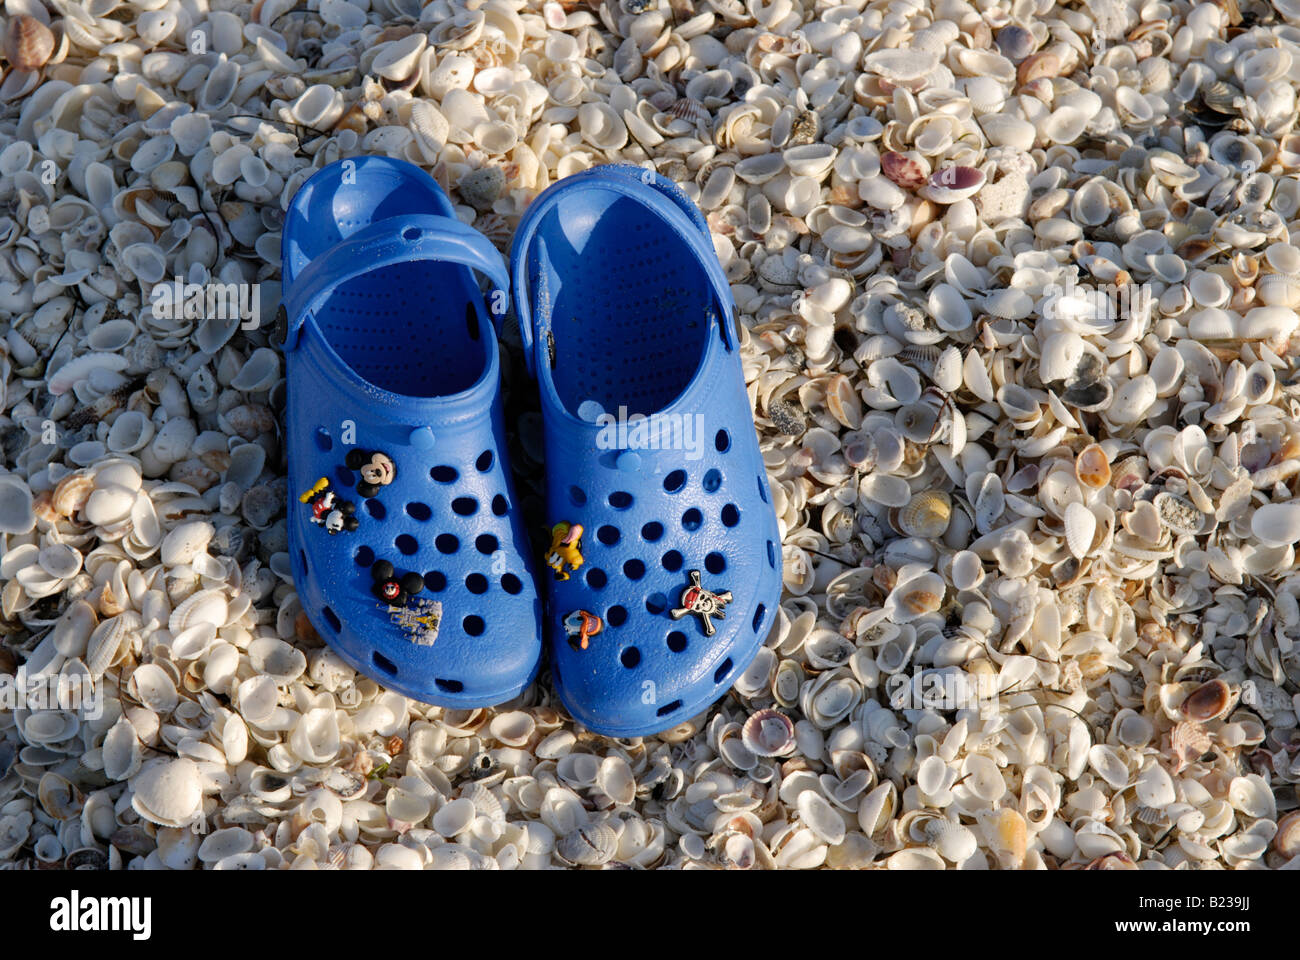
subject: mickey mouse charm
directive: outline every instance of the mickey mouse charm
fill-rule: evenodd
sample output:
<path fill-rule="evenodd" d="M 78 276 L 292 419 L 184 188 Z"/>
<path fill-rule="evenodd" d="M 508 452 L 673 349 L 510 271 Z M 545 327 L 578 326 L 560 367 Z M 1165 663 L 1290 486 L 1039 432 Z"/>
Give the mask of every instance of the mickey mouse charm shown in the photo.
<path fill-rule="evenodd" d="M 392 606 L 403 606 L 410 598 L 424 590 L 424 581 L 420 574 L 411 571 L 398 578 L 392 564 L 385 560 L 376 560 L 371 567 L 371 574 L 374 581 L 372 590 L 377 598 Z"/>
<path fill-rule="evenodd" d="M 322 477 L 310 488 L 299 496 L 300 502 L 310 505 L 312 512 L 311 522 L 323 527 L 327 533 L 332 535 L 344 530 L 353 531 L 359 527 L 359 521 L 355 515 L 355 505 L 350 501 L 337 499 L 335 493 L 330 489 L 328 480 Z"/>
<path fill-rule="evenodd" d="M 345 463 L 348 468 L 359 472 L 361 476 L 356 488 L 359 495 L 368 498 L 374 497 L 381 487 L 392 483 L 395 478 L 395 465 L 390 457 L 382 452 L 354 449 L 346 454 Z"/>

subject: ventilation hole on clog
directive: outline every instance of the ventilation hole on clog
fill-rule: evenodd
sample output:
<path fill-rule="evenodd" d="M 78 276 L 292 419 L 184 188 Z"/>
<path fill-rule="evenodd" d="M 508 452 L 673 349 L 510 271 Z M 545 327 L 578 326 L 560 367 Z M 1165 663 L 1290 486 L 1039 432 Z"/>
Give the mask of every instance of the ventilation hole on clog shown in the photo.
<path fill-rule="evenodd" d="M 435 684 L 442 692 L 450 694 L 457 694 L 463 692 L 463 683 L 459 681 L 439 678 L 435 678 Z"/>
<path fill-rule="evenodd" d="M 359 566 L 369 568 L 374 561 L 375 555 L 371 548 L 363 545 L 357 548 L 354 554 L 354 560 Z"/>
<path fill-rule="evenodd" d="M 767 554 L 770 568 L 776 569 L 774 543 L 770 540 L 767 543 Z"/>
<path fill-rule="evenodd" d="M 680 653 L 685 651 L 687 647 L 687 638 L 685 634 L 680 631 L 672 631 L 667 636 L 667 645 L 672 652 L 676 653 Z"/>
<path fill-rule="evenodd" d="M 624 607 L 617 605 L 609 608 L 606 614 L 606 619 L 609 625 L 613 627 L 618 627 L 622 625 L 627 621 L 628 613 Z"/>
<path fill-rule="evenodd" d="M 466 577 L 466 586 L 469 591 L 474 594 L 482 594 L 486 592 L 488 588 L 488 581 L 484 575 L 477 573 L 472 573 Z"/>
<path fill-rule="evenodd" d="M 314 436 L 317 448 L 325 453 L 332 449 L 332 439 L 327 430 L 323 427 L 318 427 Z"/>
<path fill-rule="evenodd" d="M 681 569 L 683 562 L 683 556 L 677 551 L 671 550 L 663 555 L 662 562 L 663 567 L 670 572 L 674 572 Z"/>
<path fill-rule="evenodd" d="M 674 712 L 682 706 L 682 700 L 676 700 L 660 708 L 656 713 L 657 716 L 662 717 L 666 716 Z"/>
<path fill-rule="evenodd" d="M 451 554 L 456 552 L 459 548 L 459 541 L 457 537 L 451 534 L 445 533 L 439 535 L 435 540 L 435 546 L 442 554 Z"/>
<path fill-rule="evenodd" d="M 682 525 L 685 530 L 692 532 L 698 529 L 702 525 L 703 519 L 701 511 L 696 508 L 690 508 L 682 516 Z"/>
<path fill-rule="evenodd" d="M 408 241 L 414 241 L 419 239 L 421 235 L 420 229 L 416 227 L 407 227 L 402 233 L 403 238 Z"/>
<path fill-rule="evenodd" d="M 417 552 L 419 548 L 418 541 L 412 536 L 408 534 L 401 534 L 395 540 L 395 545 L 401 553 L 408 556 L 413 555 Z"/>
<path fill-rule="evenodd" d="M 591 568 L 586 573 L 585 578 L 588 586 L 593 589 L 601 589 L 607 584 L 607 577 L 603 570 L 599 568 Z"/>
<path fill-rule="evenodd" d="M 510 573 L 505 573 L 501 579 L 501 586 L 508 594 L 515 595 L 519 594 L 522 590 L 522 582 L 518 577 Z"/>
<path fill-rule="evenodd" d="M 468 516 L 472 515 L 476 512 L 478 505 L 477 500 L 471 497 L 458 497 L 453 500 L 451 506 L 454 513 L 461 516 Z"/>
<path fill-rule="evenodd" d="M 611 525 L 602 525 L 597 532 L 597 539 L 603 544 L 607 546 L 613 546 L 619 542 L 620 537 L 620 533 L 618 529 Z"/>
<path fill-rule="evenodd" d="M 720 471 L 716 469 L 709 469 L 702 479 L 702 486 L 706 493 L 711 493 L 716 492 L 720 487 L 722 483 L 722 475 Z"/>
<path fill-rule="evenodd" d="M 430 571 L 424 574 L 424 579 L 425 589 L 431 592 L 440 592 L 445 589 L 447 582 L 446 576 L 441 571 Z"/>
<path fill-rule="evenodd" d="M 755 612 L 752 623 L 753 628 L 755 632 L 758 632 L 765 614 L 765 605 L 760 603 Z"/>
<path fill-rule="evenodd" d="M 729 448 L 731 444 L 730 436 L 726 430 L 723 429 L 718 431 L 715 437 L 715 449 L 719 452 L 726 452 Z"/>
<path fill-rule="evenodd" d="M 494 535 L 488 534 L 482 534 L 476 538 L 475 543 L 477 550 L 484 555 L 492 555 L 499 547 L 499 541 Z"/>
<path fill-rule="evenodd" d="M 492 450 L 485 450 L 477 459 L 475 464 L 478 471 L 486 473 L 491 469 L 494 461 L 494 456 Z"/>
<path fill-rule="evenodd" d="M 468 303 L 466 309 L 466 325 L 469 338 L 473 341 L 479 341 L 480 330 L 479 319 L 472 303 Z"/>
<path fill-rule="evenodd" d="M 724 506 L 721 512 L 721 520 L 725 527 L 734 527 L 740 522 L 740 514 L 738 508 L 733 504 L 729 503 Z"/>
<path fill-rule="evenodd" d="M 622 491 L 615 491 L 609 495 L 608 500 L 610 506 L 615 509 L 622 510 L 630 508 L 634 500 L 633 496 L 629 493 Z"/>
<path fill-rule="evenodd" d="M 365 501 L 364 505 L 367 512 L 371 517 L 377 520 L 383 520 L 386 516 L 386 509 L 380 501 L 372 498 Z"/>
<path fill-rule="evenodd" d="M 581 507 L 585 505 L 587 501 L 587 496 L 584 490 L 575 485 L 569 487 L 568 491 L 570 500 L 573 505 L 577 507 Z"/>
<path fill-rule="evenodd" d="M 397 666 L 387 658 L 378 652 L 374 652 L 372 656 L 372 660 L 375 666 L 389 675 L 397 676 Z"/>
<path fill-rule="evenodd" d="M 643 538 L 648 542 L 655 542 L 663 535 L 664 529 L 661 523 L 653 521 L 644 524 L 641 533 Z"/>
<path fill-rule="evenodd" d="M 505 516 L 509 508 L 508 502 L 503 495 L 498 494 L 493 497 L 491 510 L 495 516 Z"/>
<path fill-rule="evenodd" d="M 629 647 L 623 651 L 619 658 L 624 668 L 633 669 L 640 663 L 640 653 L 637 647 Z"/>
<path fill-rule="evenodd" d="M 424 522 L 430 520 L 432 513 L 431 508 L 426 504 L 419 502 L 411 502 L 406 505 L 406 510 L 407 514 L 417 521 Z"/>
<path fill-rule="evenodd" d="M 433 480 L 440 483 L 451 483 L 455 481 L 459 475 L 457 470 L 451 466 L 443 465 L 433 467 L 430 471 L 430 475 Z"/>
<path fill-rule="evenodd" d="M 322 606 L 322 612 L 330 627 L 337 632 L 341 630 L 341 621 L 335 612 L 328 606 Z"/>
<path fill-rule="evenodd" d="M 354 484 L 355 480 L 354 474 L 350 470 L 343 466 L 337 466 L 335 472 L 335 478 L 341 486 L 350 487 Z"/>
<path fill-rule="evenodd" d="M 714 679 L 715 684 L 721 683 L 730 671 L 732 667 L 732 658 L 728 658 L 715 670 Z"/>
<path fill-rule="evenodd" d="M 485 626 L 484 619 L 476 615 L 469 615 L 463 619 L 462 625 L 466 633 L 471 636 L 479 636 L 484 632 Z"/>
<path fill-rule="evenodd" d="M 646 610 L 653 615 L 661 614 L 667 607 L 668 602 L 666 597 L 662 592 L 657 592 L 647 597 L 645 603 Z"/>
<path fill-rule="evenodd" d="M 625 562 L 623 569 L 624 575 L 631 580 L 639 580 L 645 573 L 645 566 L 643 562 L 638 559 L 633 558 Z"/>
<path fill-rule="evenodd" d="M 665 490 L 669 493 L 673 493 L 677 492 L 683 488 L 686 482 L 687 476 L 685 471 L 679 469 L 671 472 L 664 478 L 663 485 Z"/>
<path fill-rule="evenodd" d="M 716 552 L 712 552 L 707 555 L 705 559 L 705 567 L 708 572 L 715 575 L 720 574 L 726 569 L 727 564 L 723 555 Z"/>
<path fill-rule="evenodd" d="M 764 503 L 769 503 L 769 493 L 767 480 L 765 476 L 761 475 L 757 477 L 758 489 L 760 497 Z"/>

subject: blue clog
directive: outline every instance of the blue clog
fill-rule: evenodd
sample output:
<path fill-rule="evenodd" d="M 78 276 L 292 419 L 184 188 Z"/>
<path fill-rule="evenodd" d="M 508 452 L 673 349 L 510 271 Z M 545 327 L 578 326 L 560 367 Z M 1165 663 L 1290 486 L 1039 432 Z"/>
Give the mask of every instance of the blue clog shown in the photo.
<path fill-rule="evenodd" d="M 282 234 L 284 302 L 277 315 L 276 337 L 285 353 L 288 398 L 285 425 L 290 490 L 289 541 L 295 580 L 304 608 L 325 641 L 355 669 L 412 698 L 444 706 L 469 707 L 496 704 L 518 695 L 535 678 L 541 654 L 541 611 L 530 548 L 515 508 L 500 396 L 498 347 L 492 321 L 506 310 L 508 281 L 502 258 L 482 235 L 455 219 L 449 199 L 427 174 L 409 163 L 375 156 L 338 161 L 318 171 L 296 192 Z M 497 289 L 485 300 L 473 272 L 487 277 Z"/>
<path fill-rule="evenodd" d="M 539 382 L 543 412 L 550 542 L 546 556 L 553 677 L 560 697 L 573 716 L 600 734 L 629 737 L 657 733 L 699 713 L 724 694 L 757 653 L 775 615 L 781 584 L 779 535 L 740 363 L 736 308 L 701 213 L 671 182 L 645 169 L 602 165 L 556 183 L 532 202 L 517 231 L 512 252 L 513 293 L 527 362 Z"/>

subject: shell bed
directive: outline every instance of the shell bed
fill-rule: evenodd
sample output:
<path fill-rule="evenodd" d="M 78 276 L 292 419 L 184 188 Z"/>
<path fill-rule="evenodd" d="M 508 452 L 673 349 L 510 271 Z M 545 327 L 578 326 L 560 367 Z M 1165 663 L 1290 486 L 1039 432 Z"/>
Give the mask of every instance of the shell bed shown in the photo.
<path fill-rule="evenodd" d="M 3 0 L 0 40 L 0 673 L 95 682 L 104 710 L 0 709 L 0 867 L 160 868 L 1133 869 L 1300 867 L 1300 500 L 1300 0 L 474 0 Z M 718 635 L 745 623 L 748 582 L 688 555 L 670 578 L 659 553 L 593 488 L 583 508 L 547 502 L 547 436 L 533 383 L 513 316 L 501 328 L 502 415 L 482 441 L 413 469 L 411 441 L 355 420 L 382 391 L 332 410 L 286 381 L 311 344 L 283 349 L 272 318 L 319 253 L 341 240 L 332 208 L 299 233 L 288 213 L 305 182 L 337 161 L 375 157 L 415 163 L 450 201 L 387 199 L 385 214 L 455 217 L 508 258 L 522 217 L 547 189 L 595 166 L 628 163 L 672 181 L 701 211 L 737 308 L 736 342 L 777 527 L 781 593 L 755 658 L 714 705 L 650 737 L 602 738 L 568 712 L 547 667 L 516 697 L 490 709 L 432 705 L 369 678 L 374 651 L 432 658 L 463 630 L 467 605 L 518 599 L 520 620 L 574 663 L 621 651 L 648 576 L 662 577 L 653 654 L 679 629 L 692 657 L 710 641 L 681 591 L 732 592 Z M 426 393 L 475 387 L 495 347 L 467 269 L 428 261 L 385 267 L 383 276 L 430 275 L 449 293 L 427 327 L 357 343 L 342 309 L 328 318 L 367 380 Z M 599 378 L 608 344 L 581 358 L 557 329 L 555 389 L 566 409 L 627 394 L 649 410 L 641 364 L 620 364 L 617 391 Z M 722 513 L 690 461 L 683 491 L 650 490 L 666 541 L 695 506 L 705 531 Z M 329 645 L 324 592 L 294 586 L 329 576 L 358 607 L 332 613 L 367 627 L 349 662 Z M 394 481 L 364 497 L 346 460 L 353 448 L 390 458 Z M 689 380 L 701 331 L 677 323 L 656 344 Z M 456 553 L 403 553 L 397 538 L 460 523 Z M 523 586 L 514 596 L 475 542 L 495 535 Z M 402 303 L 409 286 L 389 283 L 350 304 L 375 312 Z M 532 601 L 572 588 L 561 633 Z M 450 578 L 447 557 L 485 578 L 483 595 Z M 395 625 L 375 592 L 410 598 Z M 433 518 L 447 494 L 474 511 Z M 624 268 L 597 248 L 588 274 Z M 610 516 L 621 534 L 613 548 L 599 538 Z"/>

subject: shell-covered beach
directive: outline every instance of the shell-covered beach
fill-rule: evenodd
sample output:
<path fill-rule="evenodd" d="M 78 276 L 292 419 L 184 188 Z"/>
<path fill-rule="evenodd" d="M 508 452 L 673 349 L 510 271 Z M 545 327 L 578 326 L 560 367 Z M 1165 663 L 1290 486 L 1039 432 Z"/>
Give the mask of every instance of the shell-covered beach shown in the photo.
<path fill-rule="evenodd" d="M 958 0 L 468 0 L 4 0 L 0 115 L 0 867 L 15 869 L 542 869 L 1239 869 L 1288 867 L 1299 852 L 1300 382 L 1300 1 Z M 412 701 L 351 670 L 315 633 L 295 592 L 286 525 L 283 357 L 273 338 L 285 208 L 322 165 L 375 153 L 420 165 L 504 255 L 527 204 L 555 181 L 601 163 L 635 163 L 675 181 L 704 212 L 738 307 L 745 375 L 782 537 L 781 607 L 762 650 L 722 702 L 656 737 L 605 739 L 570 719 L 543 674 L 520 698 L 490 709 L 450 710 Z M 544 476 L 537 407 L 508 321 L 505 378 L 520 490 L 533 522 Z"/>

